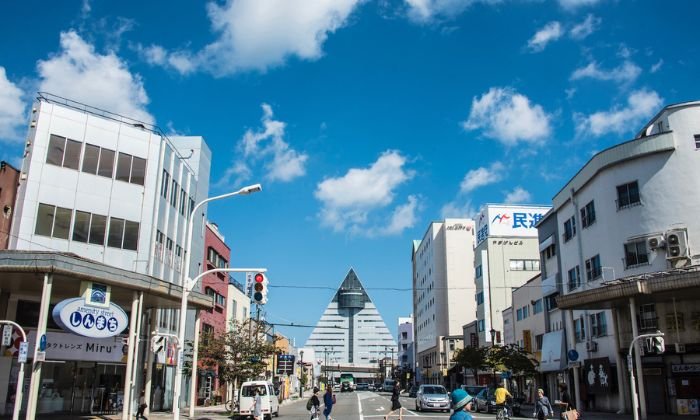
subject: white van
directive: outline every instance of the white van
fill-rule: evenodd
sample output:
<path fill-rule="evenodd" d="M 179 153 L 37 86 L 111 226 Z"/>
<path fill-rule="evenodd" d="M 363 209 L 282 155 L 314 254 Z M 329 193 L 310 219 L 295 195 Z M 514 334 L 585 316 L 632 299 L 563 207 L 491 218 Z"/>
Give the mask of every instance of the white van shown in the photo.
<path fill-rule="evenodd" d="M 255 398 L 255 391 L 259 390 L 262 403 L 261 411 L 265 419 L 270 419 L 274 413 L 277 418 L 279 415 L 279 404 L 278 397 L 275 393 L 272 383 L 267 381 L 249 381 L 243 383 L 240 389 L 239 399 L 240 409 L 239 414 L 243 417 L 252 417 L 253 413 L 253 406 Z"/>

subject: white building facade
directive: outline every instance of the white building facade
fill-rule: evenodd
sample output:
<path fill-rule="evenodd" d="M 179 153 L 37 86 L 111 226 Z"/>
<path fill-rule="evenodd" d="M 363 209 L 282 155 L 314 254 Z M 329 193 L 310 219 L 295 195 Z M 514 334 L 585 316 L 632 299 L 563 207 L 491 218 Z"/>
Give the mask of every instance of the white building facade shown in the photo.
<path fill-rule="evenodd" d="M 486 204 L 477 218 L 477 240 L 474 261 L 475 269 L 477 326 L 479 335 L 478 341 L 481 346 L 489 346 L 503 343 L 503 318 L 502 311 L 512 305 L 512 290 L 521 286 L 540 271 L 537 230 L 536 225 L 550 207 L 530 205 L 504 205 Z"/>
<path fill-rule="evenodd" d="M 157 278 L 180 285 L 185 258 L 192 258 L 190 277 L 199 273 L 203 251 L 203 230 L 194 228 L 191 256 L 184 251 L 187 217 L 196 203 L 208 195 L 211 153 L 202 137 L 167 138 L 154 127 L 134 120 L 51 95 L 41 94 L 33 105 L 11 235 L 10 249 L 69 253 L 113 267 Z M 152 352 L 140 352 L 139 364 L 147 365 L 146 390 L 160 390 L 157 400 L 151 395 L 151 408 L 169 409 L 172 403 L 171 383 L 175 368 L 171 360 L 152 360 Z M 155 330 L 175 334 L 177 326 L 176 309 L 144 308 L 144 332 Z M 123 385 L 125 366 L 111 363 L 101 375 L 111 375 L 109 386 Z M 35 302 L 39 297 L 10 296 L 9 313 L 15 308 L 28 306 L 27 300 Z M 58 369 L 45 370 L 44 375 L 64 375 Z M 72 412 L 85 412 L 86 408 L 71 407 Z M 205 212 L 196 219 L 201 225 L 205 219 Z M 46 377 L 44 382 L 57 382 L 58 378 Z M 64 364 L 69 370 L 74 362 Z M 69 333 L 63 341 L 70 342 Z"/>
<path fill-rule="evenodd" d="M 412 253 L 413 283 L 414 338 L 416 358 L 416 378 L 421 383 L 442 384 L 452 360 L 451 356 L 455 350 L 463 345 L 463 333 L 462 326 L 474 320 L 476 312 L 476 304 L 472 297 L 474 289 L 474 263 L 475 225 L 472 219 L 446 219 L 442 222 L 434 222 L 429 225 L 422 239 L 413 243 Z"/>
<path fill-rule="evenodd" d="M 552 200 L 560 235 L 559 256 L 564 296 L 594 290 L 620 278 L 666 271 L 700 264 L 700 255 L 695 245 L 700 239 L 700 222 L 697 217 L 700 202 L 700 102 L 688 102 L 666 107 L 647 124 L 634 139 L 603 150 L 591 158 Z M 649 355 L 637 358 L 638 383 L 654 397 L 640 396 L 643 417 L 648 413 L 673 413 L 682 411 L 676 400 L 688 398 L 689 385 L 698 390 L 698 380 L 693 377 L 680 378 L 679 373 L 700 365 L 700 354 L 693 344 L 699 342 L 700 313 L 692 309 L 698 302 L 680 294 L 672 297 L 659 297 L 657 301 L 645 302 L 630 300 L 628 309 L 616 311 L 604 308 L 565 311 L 568 349 L 577 351 L 582 367 L 573 369 L 574 382 L 585 391 L 576 394 L 596 410 L 616 410 L 629 404 L 624 355 L 633 335 L 660 330 L 667 333 L 667 351 L 663 356 Z M 602 365 L 606 379 L 616 377 L 615 387 L 605 388 L 599 386 L 597 369 L 591 376 L 589 365 Z M 674 322 L 683 323 L 685 327 L 673 327 Z"/>
<path fill-rule="evenodd" d="M 415 352 L 413 332 L 414 332 L 413 317 L 412 315 L 408 317 L 398 317 L 398 349 L 397 362 L 403 377 L 408 383 L 412 383 L 414 379 L 415 363 Z"/>

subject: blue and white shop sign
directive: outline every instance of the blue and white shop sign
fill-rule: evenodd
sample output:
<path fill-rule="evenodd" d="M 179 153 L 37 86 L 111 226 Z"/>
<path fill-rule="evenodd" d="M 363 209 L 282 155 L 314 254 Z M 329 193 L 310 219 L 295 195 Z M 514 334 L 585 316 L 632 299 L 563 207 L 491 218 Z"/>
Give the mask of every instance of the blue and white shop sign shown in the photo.
<path fill-rule="evenodd" d="M 54 307 L 52 314 L 55 322 L 63 329 L 70 332 L 87 337 L 96 338 L 102 338 L 115 336 L 120 334 L 128 326 L 128 317 L 122 308 L 115 304 L 110 302 L 106 307 L 99 307 L 92 305 L 88 305 L 84 297 L 67 299 L 60 302 Z"/>

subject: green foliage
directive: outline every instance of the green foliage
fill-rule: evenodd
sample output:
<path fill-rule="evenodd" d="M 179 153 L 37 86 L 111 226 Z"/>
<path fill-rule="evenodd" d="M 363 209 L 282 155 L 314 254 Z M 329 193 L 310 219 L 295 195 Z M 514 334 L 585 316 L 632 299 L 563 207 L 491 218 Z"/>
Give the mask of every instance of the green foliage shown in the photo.
<path fill-rule="evenodd" d="M 485 347 L 475 347 L 470 346 L 457 350 L 452 360 L 460 367 L 471 370 L 478 384 L 478 374 L 479 370 L 484 370 L 489 367 L 487 358 L 489 349 Z"/>
<path fill-rule="evenodd" d="M 531 377 L 535 376 L 538 372 L 537 367 L 539 364 L 534 358 L 531 353 L 514 344 L 502 346 L 496 346 L 489 348 L 487 359 L 487 364 L 494 372 L 498 370 L 503 371 L 511 371 L 513 375 Z"/>
<path fill-rule="evenodd" d="M 201 334 L 198 352 L 198 359 L 203 366 L 218 370 L 220 380 L 227 382 L 241 382 L 263 376 L 268 365 L 267 361 L 276 353 L 274 338 L 267 333 L 268 327 L 266 323 L 248 319 L 242 322 L 232 321 L 231 330 L 221 335 L 207 334 Z"/>

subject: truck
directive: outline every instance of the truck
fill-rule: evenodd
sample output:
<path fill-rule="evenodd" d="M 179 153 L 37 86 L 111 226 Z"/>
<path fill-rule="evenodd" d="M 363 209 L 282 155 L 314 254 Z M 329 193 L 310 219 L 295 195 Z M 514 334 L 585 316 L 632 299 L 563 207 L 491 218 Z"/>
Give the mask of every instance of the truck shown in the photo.
<path fill-rule="evenodd" d="M 341 373 L 340 378 L 340 388 L 341 392 L 353 392 L 356 387 L 354 376 L 352 373 Z"/>

